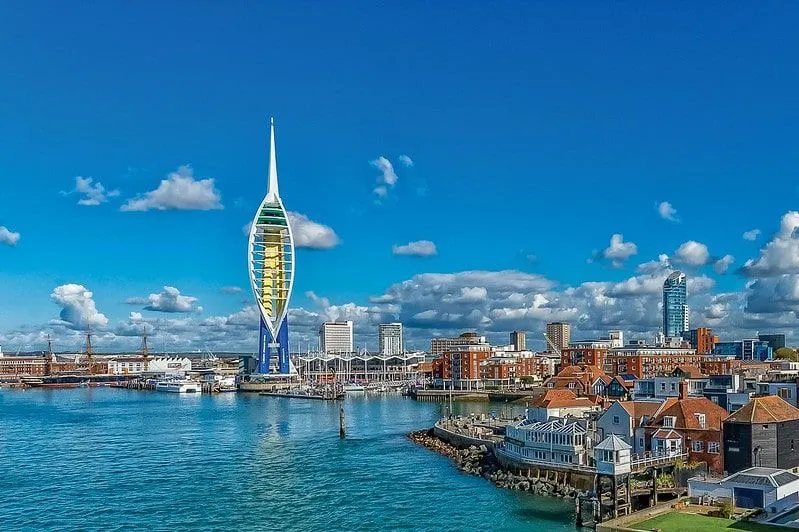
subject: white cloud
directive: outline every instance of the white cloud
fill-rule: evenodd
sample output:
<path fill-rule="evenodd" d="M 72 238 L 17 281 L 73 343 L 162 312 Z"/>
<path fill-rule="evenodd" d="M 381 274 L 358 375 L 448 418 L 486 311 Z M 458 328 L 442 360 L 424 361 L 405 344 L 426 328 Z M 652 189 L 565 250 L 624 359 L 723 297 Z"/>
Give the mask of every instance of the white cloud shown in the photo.
<path fill-rule="evenodd" d="M 603 252 L 603 258 L 612 260 L 614 267 L 621 267 L 626 260 L 638 252 L 636 244 L 629 242 L 624 242 L 623 234 L 618 233 L 611 235 L 610 244 Z"/>
<path fill-rule="evenodd" d="M 370 164 L 381 171 L 381 175 L 378 179 L 378 182 L 381 183 L 392 186 L 396 184 L 398 177 L 395 172 L 391 163 L 388 159 L 383 156 L 381 156 L 370 162 Z"/>
<path fill-rule="evenodd" d="M 157 189 L 128 200 L 121 208 L 122 211 L 177 210 L 207 210 L 222 209 L 221 196 L 214 186 L 214 179 L 210 178 L 197 181 L 194 177 L 192 167 L 185 165 L 180 167 L 174 172 L 170 173 L 167 178 L 161 181 Z"/>
<path fill-rule="evenodd" d="M 237 286 L 224 286 L 220 288 L 220 292 L 224 294 L 237 294 L 242 293 L 243 289 Z"/>
<path fill-rule="evenodd" d="M 288 218 L 291 225 L 295 246 L 299 248 L 307 248 L 321 250 L 331 249 L 335 247 L 339 244 L 339 238 L 333 229 L 330 227 L 311 220 L 306 216 L 302 214 L 294 212 L 288 212 Z"/>
<path fill-rule="evenodd" d="M 107 202 L 108 198 L 117 197 L 121 193 L 117 190 L 113 190 L 107 191 L 100 182 L 94 183 L 92 177 L 86 178 L 78 175 L 75 179 L 75 188 L 69 192 L 64 192 L 65 195 L 75 192 L 84 196 L 79 200 L 77 205 L 88 206 L 96 206 Z"/>
<path fill-rule="evenodd" d="M 394 245 L 391 252 L 395 255 L 426 257 L 437 255 L 437 250 L 436 246 L 432 241 L 426 240 L 421 240 L 419 241 L 413 241 L 403 245 Z"/>
<path fill-rule="evenodd" d="M 390 161 L 382 155 L 376 159 L 370 162 L 371 165 L 381 171 L 381 175 L 377 179 L 378 184 L 372 191 L 377 195 L 378 200 L 386 197 L 388 193 L 388 189 L 396 184 L 398 177 Z"/>
<path fill-rule="evenodd" d="M 17 232 L 13 232 L 4 226 L 0 226 L 0 243 L 5 244 L 11 246 L 15 246 L 19 241 L 21 237 L 21 234 Z"/>
<path fill-rule="evenodd" d="M 714 269 L 717 273 L 722 274 L 726 273 L 735 260 L 733 256 L 729 254 L 725 255 L 714 263 Z"/>
<path fill-rule="evenodd" d="M 412 167 L 414 164 L 413 160 L 408 155 L 404 155 L 404 154 L 399 156 L 399 161 L 406 167 Z"/>
<path fill-rule="evenodd" d="M 203 308 L 196 305 L 198 298 L 195 297 L 182 295 L 177 288 L 169 286 L 165 286 L 162 292 L 158 294 L 151 294 L 146 298 L 130 298 L 126 300 L 126 304 L 139 305 L 146 305 L 143 309 L 151 311 L 171 313 L 188 312 L 201 312 Z"/>
<path fill-rule="evenodd" d="M 742 236 L 743 239 L 749 241 L 754 241 L 759 237 L 761 233 L 760 229 L 755 228 L 755 229 L 750 230 L 743 233 Z"/>
<path fill-rule="evenodd" d="M 69 328 L 82 330 L 88 327 L 105 327 L 109 321 L 106 316 L 98 311 L 92 293 L 82 285 L 76 284 L 65 284 L 55 288 L 50 296 L 52 301 L 61 306 L 60 321 L 54 322 L 55 325 L 63 325 Z"/>
<path fill-rule="evenodd" d="M 677 214 L 677 210 L 668 201 L 664 201 L 658 204 L 657 210 L 661 218 L 671 221 L 675 222 L 679 221 Z"/>
<path fill-rule="evenodd" d="M 742 268 L 743 273 L 751 277 L 769 277 L 784 274 L 799 273 L 799 211 L 791 211 L 782 216 L 779 232 L 760 250 L 760 256 L 756 259 L 748 259 Z"/>
<path fill-rule="evenodd" d="M 671 267 L 670 263 L 669 256 L 665 254 L 660 254 L 657 260 L 650 261 L 640 264 L 637 268 L 638 271 L 644 273 L 651 273 L 667 269 Z"/>
<path fill-rule="evenodd" d="M 673 258 L 675 262 L 693 266 L 699 266 L 707 264 L 710 259 L 710 255 L 706 245 L 696 241 L 690 240 L 692 241 L 687 241 L 680 245 Z"/>

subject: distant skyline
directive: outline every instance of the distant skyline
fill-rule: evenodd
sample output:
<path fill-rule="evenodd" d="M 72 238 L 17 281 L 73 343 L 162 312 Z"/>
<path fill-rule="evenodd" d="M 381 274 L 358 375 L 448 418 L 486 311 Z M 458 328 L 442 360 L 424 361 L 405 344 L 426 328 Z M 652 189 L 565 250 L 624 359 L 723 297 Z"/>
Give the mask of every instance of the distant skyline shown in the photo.
<path fill-rule="evenodd" d="M 489 4 L 467 1 L 457 5 L 363 4 L 229 6 L 147 2 L 92 5 L 19 3 L 5 7 L 0 26 L 4 81 L 0 91 L 0 342 L 6 352 L 44 348 L 49 333 L 57 350 L 78 349 L 90 324 L 98 350 L 135 349 L 145 329 L 155 350 L 256 351 L 258 315 L 248 287 L 245 230 L 266 190 L 269 116 L 275 116 L 281 193 L 294 231 L 298 262 L 289 318 L 292 345 L 315 343 L 320 323 L 327 320 L 353 320 L 356 346 L 377 350 L 379 322 L 403 322 L 406 347 L 427 348 L 431 336 L 474 330 L 505 344 L 511 330 L 527 331 L 527 347 L 541 348 L 546 321 L 570 321 L 575 340 L 622 328 L 627 337 L 650 337 L 662 327 L 662 284 L 673 269 L 687 273 L 691 328 L 708 325 L 725 340 L 778 332 L 799 344 L 799 208 L 795 50 L 799 45 L 793 22 L 799 6 L 782 3 L 711 5 Z"/>

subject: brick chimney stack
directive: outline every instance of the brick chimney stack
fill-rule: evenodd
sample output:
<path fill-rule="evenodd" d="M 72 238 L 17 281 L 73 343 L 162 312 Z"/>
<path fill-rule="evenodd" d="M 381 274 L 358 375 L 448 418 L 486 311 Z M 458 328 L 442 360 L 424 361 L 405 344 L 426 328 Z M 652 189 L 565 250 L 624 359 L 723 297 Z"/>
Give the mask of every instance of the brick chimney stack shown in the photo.
<path fill-rule="evenodd" d="M 689 383 L 685 380 L 684 379 L 680 381 L 679 386 L 679 398 L 680 400 L 687 399 L 689 394 L 688 392 L 689 390 Z"/>

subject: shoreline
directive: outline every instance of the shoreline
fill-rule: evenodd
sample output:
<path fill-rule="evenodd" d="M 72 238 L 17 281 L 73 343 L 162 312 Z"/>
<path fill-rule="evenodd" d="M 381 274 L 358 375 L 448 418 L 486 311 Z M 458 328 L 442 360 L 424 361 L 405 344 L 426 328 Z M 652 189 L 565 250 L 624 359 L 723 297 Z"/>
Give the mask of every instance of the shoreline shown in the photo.
<path fill-rule="evenodd" d="M 532 494 L 574 499 L 588 494 L 567 483 L 549 479 L 549 473 L 542 478 L 540 470 L 535 476 L 528 470 L 526 475 L 510 471 L 502 467 L 492 452 L 484 445 L 459 448 L 435 435 L 432 428 L 408 433 L 407 437 L 414 443 L 451 459 L 458 470 L 471 475 L 479 476 L 490 482 L 496 487 L 518 491 L 525 491 Z"/>

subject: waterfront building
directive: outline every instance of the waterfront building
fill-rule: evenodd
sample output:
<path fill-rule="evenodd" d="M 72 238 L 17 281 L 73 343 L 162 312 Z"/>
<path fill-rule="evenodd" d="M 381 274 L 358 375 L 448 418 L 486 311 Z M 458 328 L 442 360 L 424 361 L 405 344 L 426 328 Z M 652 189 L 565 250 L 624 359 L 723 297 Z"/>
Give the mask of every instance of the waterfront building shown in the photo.
<path fill-rule="evenodd" d="M 592 412 L 597 412 L 601 410 L 600 406 L 595 402 L 585 397 L 578 397 L 572 390 L 564 390 L 550 389 L 538 397 L 528 405 L 526 418 L 534 422 L 547 420 L 554 417 L 564 418 L 569 416 L 574 417 L 583 417 Z"/>
<path fill-rule="evenodd" d="M 532 380 L 540 382 L 545 378 L 551 375 L 552 366 L 548 358 L 538 356 L 534 353 L 529 351 L 515 352 L 500 352 L 494 351 L 489 358 L 481 362 L 481 377 L 486 386 L 506 386 L 517 385 L 523 382 Z"/>
<path fill-rule="evenodd" d="M 690 345 L 698 354 L 711 354 L 716 343 L 720 341 L 718 336 L 714 336 L 711 329 L 706 327 L 700 327 L 698 328 L 689 330 L 687 334 L 687 339 Z"/>
<path fill-rule="evenodd" d="M 46 370 L 48 363 L 48 358 L 41 356 L 16 356 L 0 355 L 0 377 L 21 376 L 42 376 L 46 374 Z"/>
<path fill-rule="evenodd" d="M 183 357 L 152 357 L 147 359 L 145 369 L 145 358 L 139 355 L 131 356 L 112 357 L 107 360 L 108 366 L 108 373 L 115 375 L 131 375 L 140 374 L 145 372 L 149 373 L 168 374 L 184 374 L 192 370 L 192 362 L 189 358 Z"/>
<path fill-rule="evenodd" d="M 549 340 L 557 349 L 561 350 L 567 348 L 570 343 L 570 323 L 561 322 L 546 323 L 546 335 Z M 550 345 L 544 346 L 547 350 L 551 349 Z"/>
<path fill-rule="evenodd" d="M 322 324 L 319 331 L 320 351 L 326 353 L 348 353 L 353 352 L 354 348 L 353 333 L 353 321 L 335 321 L 333 322 L 326 322 Z"/>
<path fill-rule="evenodd" d="M 287 318 L 295 271 L 294 240 L 287 213 L 279 194 L 276 160 L 274 120 L 270 122 L 270 152 L 267 193 L 257 210 L 250 228 L 248 246 L 248 269 L 251 287 L 260 313 L 260 326 L 258 360 L 258 373 L 265 374 L 272 372 L 273 361 L 277 374 L 287 375 L 291 373 L 288 345 L 288 325 Z"/>
<path fill-rule="evenodd" d="M 482 377 L 481 370 L 483 363 L 490 358 L 492 353 L 491 346 L 485 341 L 485 337 L 480 337 L 473 333 L 464 333 L 459 337 L 462 341 L 449 344 L 445 351 L 433 361 L 434 385 L 438 387 L 464 389 L 477 389 L 482 387 Z"/>
<path fill-rule="evenodd" d="M 479 336 L 473 332 L 466 332 L 455 338 L 431 338 L 431 348 L 430 352 L 434 357 L 438 357 L 442 355 L 447 351 L 455 347 L 466 345 L 478 345 L 487 344 L 485 336 Z"/>
<path fill-rule="evenodd" d="M 722 443 L 722 422 L 728 415 L 726 410 L 704 397 L 688 397 L 688 384 L 683 382 L 680 386 L 679 397 L 666 399 L 647 424 L 636 431 L 639 447 L 649 451 L 659 451 L 683 449 L 688 453 L 688 461 L 706 462 L 710 470 L 714 472 L 724 471 Z"/>
<path fill-rule="evenodd" d="M 301 379 L 319 383 L 326 383 L 335 381 L 344 382 L 419 382 L 431 369 L 425 367 L 425 352 L 408 352 L 392 355 L 385 355 L 381 353 L 362 350 L 358 352 L 325 352 L 317 351 L 293 355 L 294 362 Z"/>
<path fill-rule="evenodd" d="M 734 473 L 753 466 L 789 469 L 799 467 L 799 408 L 776 396 L 756 397 L 724 420 L 724 462 L 727 472 Z"/>
<path fill-rule="evenodd" d="M 663 283 L 663 333 L 666 337 L 673 338 L 682 337 L 689 329 L 689 309 L 687 303 L 687 280 L 685 274 L 679 271 L 675 271 L 670 274 Z"/>
<path fill-rule="evenodd" d="M 786 334 L 759 334 L 758 337 L 759 340 L 767 343 L 772 349 L 774 351 L 781 348 L 786 347 Z"/>
<path fill-rule="evenodd" d="M 646 450 L 636 442 L 635 433 L 636 429 L 645 426 L 662 405 L 662 401 L 616 401 L 607 408 L 597 420 L 597 426 L 599 437 L 604 439 L 611 435 L 616 435 L 633 448 L 635 453 L 642 453 Z"/>
<path fill-rule="evenodd" d="M 393 323 L 379 324 L 379 350 L 381 354 L 389 356 L 404 353 L 403 328 L 402 323 Z"/>
<path fill-rule="evenodd" d="M 510 342 L 513 346 L 514 351 L 526 351 L 526 336 L 525 332 L 521 331 L 514 331 L 510 333 Z"/>
<path fill-rule="evenodd" d="M 554 464 L 591 465 L 591 456 L 590 451 L 592 442 L 587 419 L 563 418 L 555 418 L 543 421 L 535 421 L 528 418 L 511 424 L 506 427 L 505 439 L 502 450 L 512 460 L 537 462 Z"/>

